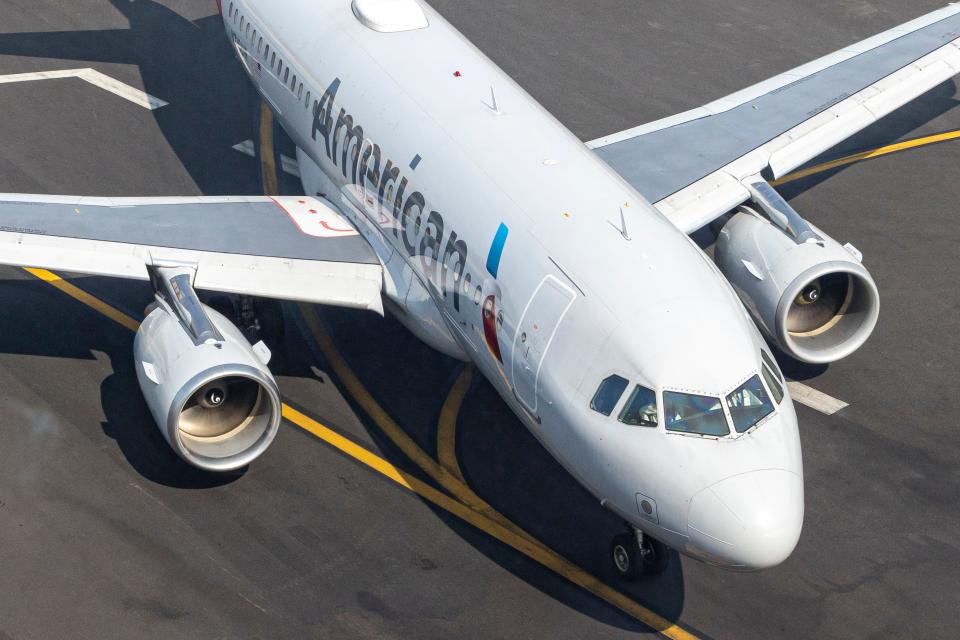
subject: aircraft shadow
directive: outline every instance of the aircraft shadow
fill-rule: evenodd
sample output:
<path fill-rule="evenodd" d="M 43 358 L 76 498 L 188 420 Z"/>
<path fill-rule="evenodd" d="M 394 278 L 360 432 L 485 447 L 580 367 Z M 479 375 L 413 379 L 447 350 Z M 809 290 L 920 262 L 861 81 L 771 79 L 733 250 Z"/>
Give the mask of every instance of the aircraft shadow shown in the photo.
<path fill-rule="evenodd" d="M 669 620 L 678 620 L 683 610 L 684 583 L 680 558 L 674 553 L 667 573 L 631 584 L 618 583 L 607 563 L 609 539 L 622 530 L 622 523 L 608 512 L 549 455 L 510 412 L 486 381 L 477 379 L 460 413 L 458 456 L 469 485 L 508 518 L 574 564 L 617 588 Z M 100 315 L 39 280 L 10 268 L 0 279 L 0 303 L 19 312 L 0 315 L 0 353 L 85 360 L 108 359 L 110 372 L 99 385 L 103 417 L 99 424 L 80 414 L 71 421 L 92 442 L 112 441 L 133 472 L 151 482 L 180 489 L 204 489 L 231 484 L 248 471 L 212 475 L 186 464 L 172 451 L 161 435 L 139 390 L 132 353 L 134 333 Z M 324 309 L 324 315 L 351 367 L 378 401 L 423 450 L 434 456 L 439 412 L 448 390 L 463 365 L 414 340 L 397 321 L 354 310 Z M 636 632 L 650 631 L 644 626 L 444 510 L 431 506 L 438 520 L 500 566 L 552 598 L 604 624 Z M 273 347 L 272 371 L 279 377 L 312 378 L 311 366 L 331 370 L 311 339 L 302 340 L 292 312 L 287 314 L 286 341 Z M 68 281 L 138 320 L 153 295 L 147 283 L 78 275 Z M 398 467 L 429 480 L 358 406 L 353 406 L 380 455 Z M 353 399 L 341 388 L 349 403 Z"/>
<path fill-rule="evenodd" d="M 683 611 L 684 585 L 681 559 L 674 551 L 667 572 L 629 584 L 618 581 L 608 561 L 610 539 L 625 529 L 622 521 L 607 510 L 555 461 L 510 411 L 487 381 L 477 376 L 461 409 L 457 429 L 457 456 L 468 485 L 499 512 L 575 565 L 617 588 L 665 618 L 676 622 Z M 436 459 L 438 418 L 446 395 L 464 365 L 410 338 L 409 332 L 395 320 L 344 309 L 324 308 L 321 315 L 347 362 L 368 390 L 421 449 Z M 522 555 L 440 508 L 432 507 L 438 518 L 478 550 L 521 579 L 568 606 L 609 626 L 643 632 L 650 629 Z M 381 455 L 398 467 L 430 481 L 381 430 L 341 386 L 342 393 L 354 407 Z M 307 340 L 319 367 L 327 366 L 323 355 Z"/>
<path fill-rule="evenodd" d="M 259 184 L 251 180 L 256 171 L 251 161 L 249 172 L 224 171 L 224 156 L 238 153 L 230 147 L 250 137 L 252 112 L 247 106 L 257 103 L 256 92 L 242 70 L 225 35 L 220 17 L 215 14 L 191 22 L 170 9 L 150 0 L 110 0 L 111 5 L 129 20 L 129 29 L 0 33 L 0 55 L 20 56 L 78 62 L 77 67 L 98 62 L 137 65 L 146 92 L 170 103 L 152 112 L 164 137 L 201 192 L 207 194 L 259 195 Z M 50 69 L 37 65 L 37 71 Z"/>

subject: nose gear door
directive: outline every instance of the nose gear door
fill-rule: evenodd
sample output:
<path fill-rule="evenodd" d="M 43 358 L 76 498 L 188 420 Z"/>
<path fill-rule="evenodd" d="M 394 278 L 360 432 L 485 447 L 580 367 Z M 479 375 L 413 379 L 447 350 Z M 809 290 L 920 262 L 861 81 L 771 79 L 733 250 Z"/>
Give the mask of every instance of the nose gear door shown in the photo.
<path fill-rule="evenodd" d="M 541 366 L 547 351 L 565 314 L 575 299 L 575 292 L 553 276 L 548 274 L 539 285 L 528 303 L 515 333 L 512 352 L 511 377 L 515 395 L 531 412 L 537 412 Z"/>

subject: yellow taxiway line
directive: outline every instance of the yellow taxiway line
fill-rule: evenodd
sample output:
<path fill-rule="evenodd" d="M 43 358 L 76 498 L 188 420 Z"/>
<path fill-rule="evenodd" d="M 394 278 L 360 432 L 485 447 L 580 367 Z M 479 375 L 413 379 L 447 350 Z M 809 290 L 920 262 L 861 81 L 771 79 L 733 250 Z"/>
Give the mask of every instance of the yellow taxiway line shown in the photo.
<path fill-rule="evenodd" d="M 787 175 L 770 183 L 775 186 L 784 184 L 861 161 L 880 157 L 902 151 L 930 145 L 952 140 L 960 139 L 960 129 L 906 141 L 854 154 L 807 168 Z"/>
<path fill-rule="evenodd" d="M 69 296 L 92 308 L 98 312 L 130 330 L 135 332 L 139 329 L 140 323 L 129 316 L 63 279 L 58 275 L 45 269 L 25 268 L 25 271 L 53 286 Z"/>
<path fill-rule="evenodd" d="M 456 429 L 459 413 L 473 378 L 474 368 L 472 364 L 468 364 L 459 375 L 449 392 L 440 412 L 437 430 L 437 458 L 441 465 L 451 473 L 461 482 L 466 484 L 456 453 Z"/>
<path fill-rule="evenodd" d="M 274 147 L 273 124 L 273 114 L 266 102 L 261 101 L 260 110 L 259 129 L 261 178 L 264 195 L 278 195 L 278 183 Z"/>

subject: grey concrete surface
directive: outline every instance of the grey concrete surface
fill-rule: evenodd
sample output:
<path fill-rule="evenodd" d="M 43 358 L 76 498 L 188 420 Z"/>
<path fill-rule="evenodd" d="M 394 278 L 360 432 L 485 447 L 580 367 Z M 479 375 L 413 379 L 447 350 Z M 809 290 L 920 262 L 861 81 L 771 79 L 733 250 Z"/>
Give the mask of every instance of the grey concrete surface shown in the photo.
<path fill-rule="evenodd" d="M 166 449 L 139 395 L 131 361 L 132 334 L 23 272 L 3 268 L 0 278 L 0 637 L 623 638 L 648 633 L 642 626 L 475 529 L 426 503 L 292 426 L 285 426 L 268 454 L 243 473 L 214 478 L 187 468 Z M 877 638 L 952 637 L 960 590 L 960 408 L 955 361 L 960 355 L 957 279 L 960 233 L 954 221 L 960 187 L 960 145 L 949 143 L 881 158 L 785 186 L 796 209 L 834 236 L 861 248 L 881 290 L 883 307 L 876 335 L 855 356 L 827 368 L 784 364 L 790 375 L 851 404 L 833 417 L 799 406 L 806 477 L 806 521 L 798 549 L 784 565 L 761 574 L 731 574 L 677 557 L 666 575 L 620 588 L 703 638 Z M 221 34 L 211 2 L 1 0 L 0 74 L 91 66 L 172 103 L 152 113 L 74 79 L 0 86 L 0 191 L 128 195 L 258 193 L 257 163 L 229 148 L 255 135 L 255 98 Z M 581 138 L 590 139 L 698 105 L 941 6 L 937 1 L 716 0 L 711 2 L 491 0 L 480 4 L 435 0 L 435 6 Z M 543 451 L 482 381 L 477 381 L 464 404 L 456 447 L 467 479 L 477 492 L 510 518 L 586 569 L 611 580 L 604 552 L 618 524 Z M 349 363 L 391 415 L 428 451 L 434 451 L 436 416 L 459 365 L 423 347 L 395 322 L 349 311 L 324 310 L 324 317 Z M 415 470 L 346 395 L 319 353 L 292 320 L 274 365 L 286 400 L 408 470 Z M 831 156 L 960 127 L 956 85 L 952 81 L 827 154 Z M 137 317 L 150 297 L 145 285 L 80 277 L 73 282 Z"/>

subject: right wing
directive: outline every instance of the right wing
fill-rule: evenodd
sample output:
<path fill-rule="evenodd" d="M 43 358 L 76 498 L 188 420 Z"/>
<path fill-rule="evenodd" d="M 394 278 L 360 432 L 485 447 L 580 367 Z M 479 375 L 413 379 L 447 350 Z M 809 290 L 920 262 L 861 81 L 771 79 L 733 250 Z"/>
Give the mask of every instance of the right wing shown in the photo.
<path fill-rule="evenodd" d="M 195 288 L 366 309 L 382 313 L 382 266 L 372 247 L 340 213 L 323 201 L 308 197 L 225 197 L 101 198 L 16 194 L 0 194 L 0 264 L 43 268 L 107 276 L 148 279 L 147 266 L 189 266 L 195 269 Z"/>
<path fill-rule="evenodd" d="M 960 5 L 952 5 L 699 108 L 587 143 L 592 149 L 679 228 L 688 234 L 752 198 L 751 188 L 762 180 L 774 181 L 960 72 Z"/>

